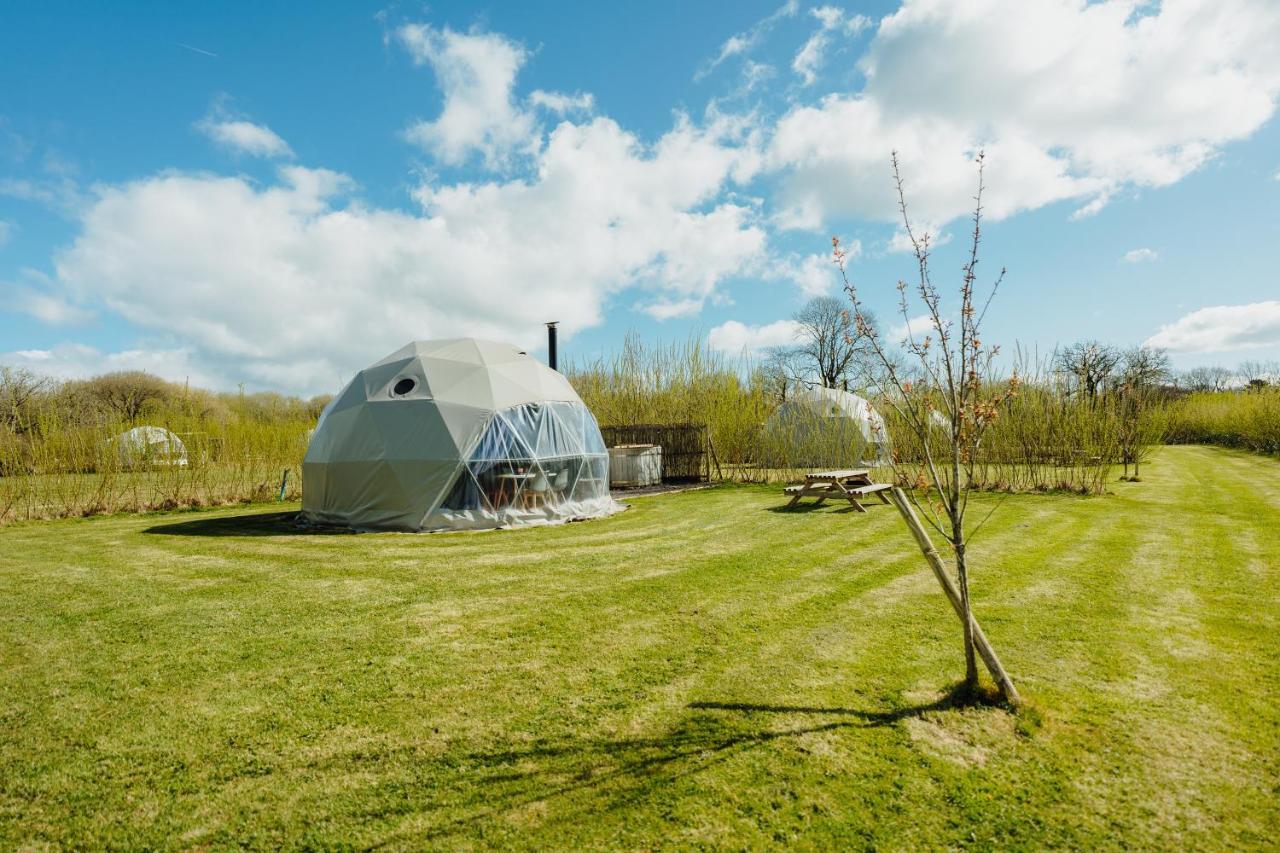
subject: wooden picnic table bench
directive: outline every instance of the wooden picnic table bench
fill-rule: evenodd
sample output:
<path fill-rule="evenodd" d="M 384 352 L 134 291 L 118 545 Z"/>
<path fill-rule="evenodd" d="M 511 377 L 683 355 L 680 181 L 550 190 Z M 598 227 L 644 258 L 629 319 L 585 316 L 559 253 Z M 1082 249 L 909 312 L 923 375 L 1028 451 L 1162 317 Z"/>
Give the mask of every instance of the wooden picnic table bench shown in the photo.
<path fill-rule="evenodd" d="M 828 497 L 846 499 L 856 511 L 865 513 L 866 509 L 858 498 L 873 494 L 886 504 L 891 503 L 885 492 L 891 488 L 891 484 L 878 484 L 871 481 L 868 469 L 847 469 L 806 474 L 804 484 L 786 487 L 784 492 L 792 497 L 786 508 L 794 508 L 806 497 L 817 497 L 814 507 L 821 505 Z"/>

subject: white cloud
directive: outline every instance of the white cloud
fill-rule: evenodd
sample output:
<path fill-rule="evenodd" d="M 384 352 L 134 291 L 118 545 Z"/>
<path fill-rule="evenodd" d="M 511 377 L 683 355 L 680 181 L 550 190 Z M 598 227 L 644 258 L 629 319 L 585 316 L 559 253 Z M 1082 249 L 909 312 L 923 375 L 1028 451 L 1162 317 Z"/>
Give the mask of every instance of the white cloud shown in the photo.
<path fill-rule="evenodd" d="M 1178 352 L 1219 352 L 1280 345 L 1280 301 L 1264 301 L 1250 304 L 1207 307 L 1194 311 L 1163 327 L 1144 343 L 1148 346 L 1163 348 Z"/>
<path fill-rule="evenodd" d="M 670 299 L 664 298 L 639 306 L 639 309 L 660 321 L 678 318 L 695 316 L 700 310 L 703 303 L 701 299 Z"/>
<path fill-rule="evenodd" d="M 1156 251 L 1146 247 L 1130 250 L 1123 255 L 1121 260 L 1126 263 L 1134 263 L 1153 262 L 1158 259 L 1159 255 Z"/>
<path fill-rule="evenodd" d="M 917 240 L 923 243 L 926 237 L 928 238 L 928 248 L 932 250 L 950 243 L 954 237 L 951 232 L 942 231 L 940 226 L 927 222 L 915 220 L 911 226 Z M 892 253 L 914 253 L 915 247 L 910 236 L 904 228 L 898 227 L 885 246 L 885 251 Z"/>
<path fill-rule="evenodd" d="M 0 196 L 6 196 L 38 204 L 65 215 L 74 215 L 86 201 L 77 180 L 69 176 L 63 175 L 49 178 L 0 178 Z"/>
<path fill-rule="evenodd" d="M 397 38 L 418 65 L 431 65 L 445 100 L 441 113 L 434 121 L 420 120 L 409 127 L 405 136 L 447 165 L 462 165 L 477 151 L 489 168 L 506 167 L 515 155 L 533 155 L 538 141 L 534 115 L 515 101 L 512 90 L 518 73 L 530 55 L 522 45 L 498 33 L 460 33 L 448 28 L 438 29 L 426 24 L 407 24 L 394 31 Z"/>
<path fill-rule="evenodd" d="M 589 93 L 562 93 L 535 89 L 524 103 L 515 94 L 516 77 L 531 55 L 523 45 L 501 34 L 475 31 L 461 34 L 447 27 L 439 29 L 426 24 L 405 24 L 393 33 L 417 65 L 430 65 L 444 98 L 443 109 L 437 119 L 415 121 L 405 132 L 406 138 L 448 166 L 462 166 L 477 153 L 486 168 L 504 170 L 513 166 L 518 159 L 535 157 L 541 145 L 541 130 L 534 110 L 540 109 L 562 116 L 573 113 L 590 113 L 594 108 L 594 96 Z"/>
<path fill-rule="evenodd" d="M 601 322 L 605 300 L 628 289 L 651 301 L 650 312 L 669 315 L 694 313 L 729 278 L 764 264 L 765 236 L 756 207 L 717 199 L 742 162 L 732 121 L 697 127 L 684 119 L 649 147 L 605 117 L 584 125 L 562 122 L 536 157 L 532 179 L 419 187 L 420 214 L 370 207 L 351 196 L 353 184 L 346 176 L 320 169 L 284 167 L 277 182 L 262 187 L 246 178 L 168 172 L 123 185 L 102 187 L 84 214 L 79 235 L 56 259 L 56 281 L 41 292 L 74 305 L 91 304 L 123 317 L 140 331 L 190 347 L 210 373 L 244 378 L 249 384 L 305 392 L 332 390 L 338 381 L 406 340 L 466 334 L 538 346 L 544 320 L 559 319 L 566 334 Z"/>
<path fill-rule="evenodd" d="M 847 35 L 855 35 L 871 25 L 871 20 L 865 16 L 856 14 L 847 17 L 842 9 L 831 6 L 822 6 L 810 10 L 810 15 L 819 21 L 821 27 L 809 37 L 793 59 L 792 69 L 803 78 L 803 85 L 808 86 L 816 82 L 818 72 L 825 62 L 826 52 L 831 43 L 834 32 L 838 30 Z"/>
<path fill-rule="evenodd" d="M 1109 189 L 1100 191 L 1085 204 L 1073 211 L 1070 217 L 1071 221 L 1076 221 L 1088 218 L 1097 214 L 1103 210 L 1110 201 L 1112 193 Z"/>
<path fill-rule="evenodd" d="M 933 333 L 933 321 L 931 315 L 923 314 L 914 317 L 910 317 L 890 329 L 887 335 L 890 341 L 896 343 L 906 340 L 911 335 L 918 343 L 923 337 Z"/>
<path fill-rule="evenodd" d="M 15 302 L 18 309 L 50 325 L 74 325 L 86 323 L 95 316 L 92 312 L 57 295 L 39 291 L 22 289 L 17 291 Z"/>
<path fill-rule="evenodd" d="M 704 64 L 694 75 L 695 81 L 705 77 L 729 59 L 746 54 L 758 46 L 777 23 L 784 18 L 794 17 L 799 12 L 799 0 L 788 0 L 782 6 L 744 32 L 734 34 L 723 43 L 716 57 Z"/>
<path fill-rule="evenodd" d="M 58 293 L 57 283 L 48 276 L 35 269 L 24 268 L 13 281 L 0 282 L 0 292 L 7 292 L 6 307 L 33 317 L 48 325 L 76 325 L 86 323 L 95 316 L 92 311 Z"/>
<path fill-rule="evenodd" d="M 196 128 L 216 143 L 238 154 L 269 158 L 291 157 L 293 153 L 289 145 L 269 127 L 226 115 L 221 107 L 213 109 L 210 114 L 196 124 Z"/>
<path fill-rule="evenodd" d="M 0 353 L 0 363 L 15 367 L 26 368 L 39 374 L 61 379 L 81 378 L 117 371 L 143 370 L 171 381 L 181 382 L 189 379 L 192 384 L 202 387 L 218 387 L 227 385 L 226 378 L 210 372 L 189 349 L 133 349 L 116 352 L 104 352 L 87 345 L 68 343 L 45 349 L 23 350 Z"/>
<path fill-rule="evenodd" d="M 1261 0 L 1189 0 L 1140 7 L 1127 0 L 978 0 L 958 4 L 911 0 L 883 20 L 861 65 L 868 82 L 860 93 L 829 96 L 816 105 L 795 106 L 778 124 L 766 166 L 783 174 L 779 224 L 817 229 L 832 214 L 891 220 L 897 217 L 887 153 L 899 150 L 915 214 L 941 224 L 968 211 L 973 191 L 972 154 L 982 146 L 988 151 L 988 213 L 996 219 L 1063 199 L 1082 199 L 1081 216 L 1096 212 L 1120 187 L 1160 187 L 1176 182 L 1214 156 L 1224 143 L 1247 137 L 1273 115 L 1280 89 L 1280 6 Z"/>
<path fill-rule="evenodd" d="M 795 342 L 799 331 L 799 324 L 794 321 L 785 319 L 759 326 L 749 326 L 733 319 L 711 329 L 708 335 L 708 345 L 713 349 L 732 355 L 748 354 L 753 355 L 770 347 L 788 345 Z"/>
<path fill-rule="evenodd" d="M 793 70 L 802 76 L 805 85 L 812 85 L 817 80 L 817 70 L 822 63 L 825 49 L 829 37 L 823 29 L 808 39 L 795 56 L 792 63 Z"/>
<path fill-rule="evenodd" d="M 535 89 L 529 96 L 529 101 L 532 105 L 560 115 L 578 112 L 591 112 L 594 108 L 594 96 L 589 93 L 576 93 L 572 95 Z"/>
<path fill-rule="evenodd" d="M 838 278 L 831 254 L 814 254 L 805 256 L 792 255 L 776 259 L 769 273 L 771 278 L 789 281 L 797 287 L 802 297 L 807 298 L 829 295 Z M 860 256 L 862 249 L 860 241 L 854 240 L 842 245 L 850 260 Z"/>

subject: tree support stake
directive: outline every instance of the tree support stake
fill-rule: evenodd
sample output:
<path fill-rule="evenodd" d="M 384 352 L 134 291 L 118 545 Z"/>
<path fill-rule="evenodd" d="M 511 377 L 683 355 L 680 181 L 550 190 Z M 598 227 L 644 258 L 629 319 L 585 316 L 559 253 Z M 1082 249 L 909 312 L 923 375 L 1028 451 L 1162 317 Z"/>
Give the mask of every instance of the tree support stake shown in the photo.
<path fill-rule="evenodd" d="M 907 498 L 898 486 L 894 486 L 891 491 L 892 501 L 903 517 L 962 624 L 964 619 L 964 610 L 960 594 L 944 563 Z M 1000 690 L 1005 700 L 1015 707 L 1021 704 L 1021 699 L 1012 681 L 976 620 L 971 616 L 971 630 L 975 648 Z"/>

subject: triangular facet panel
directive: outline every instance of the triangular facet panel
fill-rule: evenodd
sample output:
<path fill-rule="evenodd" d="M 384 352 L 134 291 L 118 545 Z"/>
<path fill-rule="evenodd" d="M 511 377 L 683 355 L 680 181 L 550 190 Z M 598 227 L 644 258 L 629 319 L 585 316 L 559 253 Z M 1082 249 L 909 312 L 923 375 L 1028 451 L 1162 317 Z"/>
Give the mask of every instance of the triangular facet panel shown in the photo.
<path fill-rule="evenodd" d="M 492 512 L 493 508 L 486 493 L 467 466 L 460 466 L 452 486 L 439 508 L 454 511 L 477 511 Z"/>

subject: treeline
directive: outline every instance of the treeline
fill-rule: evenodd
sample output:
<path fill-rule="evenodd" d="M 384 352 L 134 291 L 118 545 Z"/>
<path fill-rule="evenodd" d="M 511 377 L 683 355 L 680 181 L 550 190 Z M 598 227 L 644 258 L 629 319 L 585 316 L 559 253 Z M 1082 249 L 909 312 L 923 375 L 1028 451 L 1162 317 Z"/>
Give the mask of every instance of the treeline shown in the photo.
<path fill-rule="evenodd" d="M 699 337 L 668 345 L 648 345 L 629 335 L 620 350 L 608 357 L 566 368 L 569 378 L 602 425 L 693 423 L 707 426 L 714 454 L 725 477 L 750 482 L 786 482 L 813 468 L 858 465 L 869 456 L 864 441 L 851 441 L 848 429 L 833 422 L 825 440 L 809 431 L 800 443 L 792 430 L 776 428 L 775 414 L 801 384 L 822 384 L 821 373 L 806 375 L 804 353 L 769 353 L 760 361 L 734 359 L 709 349 Z M 1085 493 L 1101 492 L 1117 467 L 1128 475 L 1163 437 L 1165 404 L 1168 399 L 1150 351 L 1136 349 L 1124 362 L 1127 380 L 1086 383 L 1057 369 L 1055 360 L 1038 363 L 1020 358 L 1018 393 L 1008 402 L 985 438 L 974 471 L 978 488 L 1023 491 L 1067 490 Z M 847 358 L 825 345 L 811 349 L 825 358 L 826 381 L 865 396 L 885 418 L 889 450 L 904 476 L 925 457 L 920 439 L 900 417 L 889 399 L 869 388 L 855 352 Z M 1010 378 L 991 376 L 994 391 Z M 943 435 L 931 433 L 931 441 L 942 441 Z"/>
<path fill-rule="evenodd" d="M 270 392 L 217 392 L 166 381 L 143 371 L 111 372 L 88 379 L 59 381 L 27 370 L 0 366 L 0 429 L 12 435 L 38 436 L 52 431 L 97 426 L 135 425 L 143 421 L 201 424 L 249 421 L 261 423 L 315 420 L 332 396 L 328 394 L 307 399 Z"/>
<path fill-rule="evenodd" d="M 1212 444 L 1271 454 L 1280 454 L 1280 384 L 1268 382 L 1252 383 L 1243 390 L 1191 393 L 1177 400 L 1169 409 L 1166 439 L 1169 443 Z"/>
<path fill-rule="evenodd" d="M 0 522 L 17 518 L 59 517 L 260 500 L 283 492 L 295 498 L 301 491 L 300 469 L 308 435 L 328 397 L 305 399 L 273 393 L 220 393 L 168 382 L 142 372 L 111 373 L 85 380 L 59 381 L 24 370 L 0 367 Z M 160 428 L 176 438 L 156 459 L 134 451 L 143 449 L 121 438 L 129 429 L 143 425 Z"/>
<path fill-rule="evenodd" d="M 0 520 L 261 500 L 279 494 L 298 497 L 307 438 L 329 397 L 301 398 L 272 393 L 212 392 L 136 372 L 107 374 L 85 380 L 57 381 L 22 370 L 0 367 Z M 987 431 L 971 472 L 977 487 L 996 490 L 1101 492 L 1117 474 L 1137 476 L 1152 447 L 1164 442 L 1210 443 L 1271 453 L 1280 453 L 1280 371 L 1272 364 L 1247 362 L 1235 369 L 1205 368 L 1175 374 L 1164 352 L 1143 348 L 1120 349 L 1081 341 L 1040 360 L 1021 354 L 1015 360 L 1019 384 Z M 925 455 L 920 437 L 904 422 L 862 361 L 838 301 L 831 300 L 804 316 L 810 340 L 764 353 L 764 358 L 729 357 L 695 336 L 684 342 L 651 345 L 630 334 L 611 356 L 568 365 L 564 370 L 602 426 L 693 423 L 707 426 L 718 476 L 749 482 L 788 481 L 813 468 L 854 466 L 867 458 L 868 449 L 842 428 L 796 441 L 794 432 L 772 428 L 778 410 L 805 385 L 824 385 L 862 394 L 885 417 L 888 447 L 905 478 Z M 118 435 L 143 423 L 173 432 L 185 446 L 182 464 L 133 465 L 119 453 Z M 993 375 L 987 378 L 996 397 L 1011 378 Z M 922 381 L 917 393 L 931 393 Z"/>

